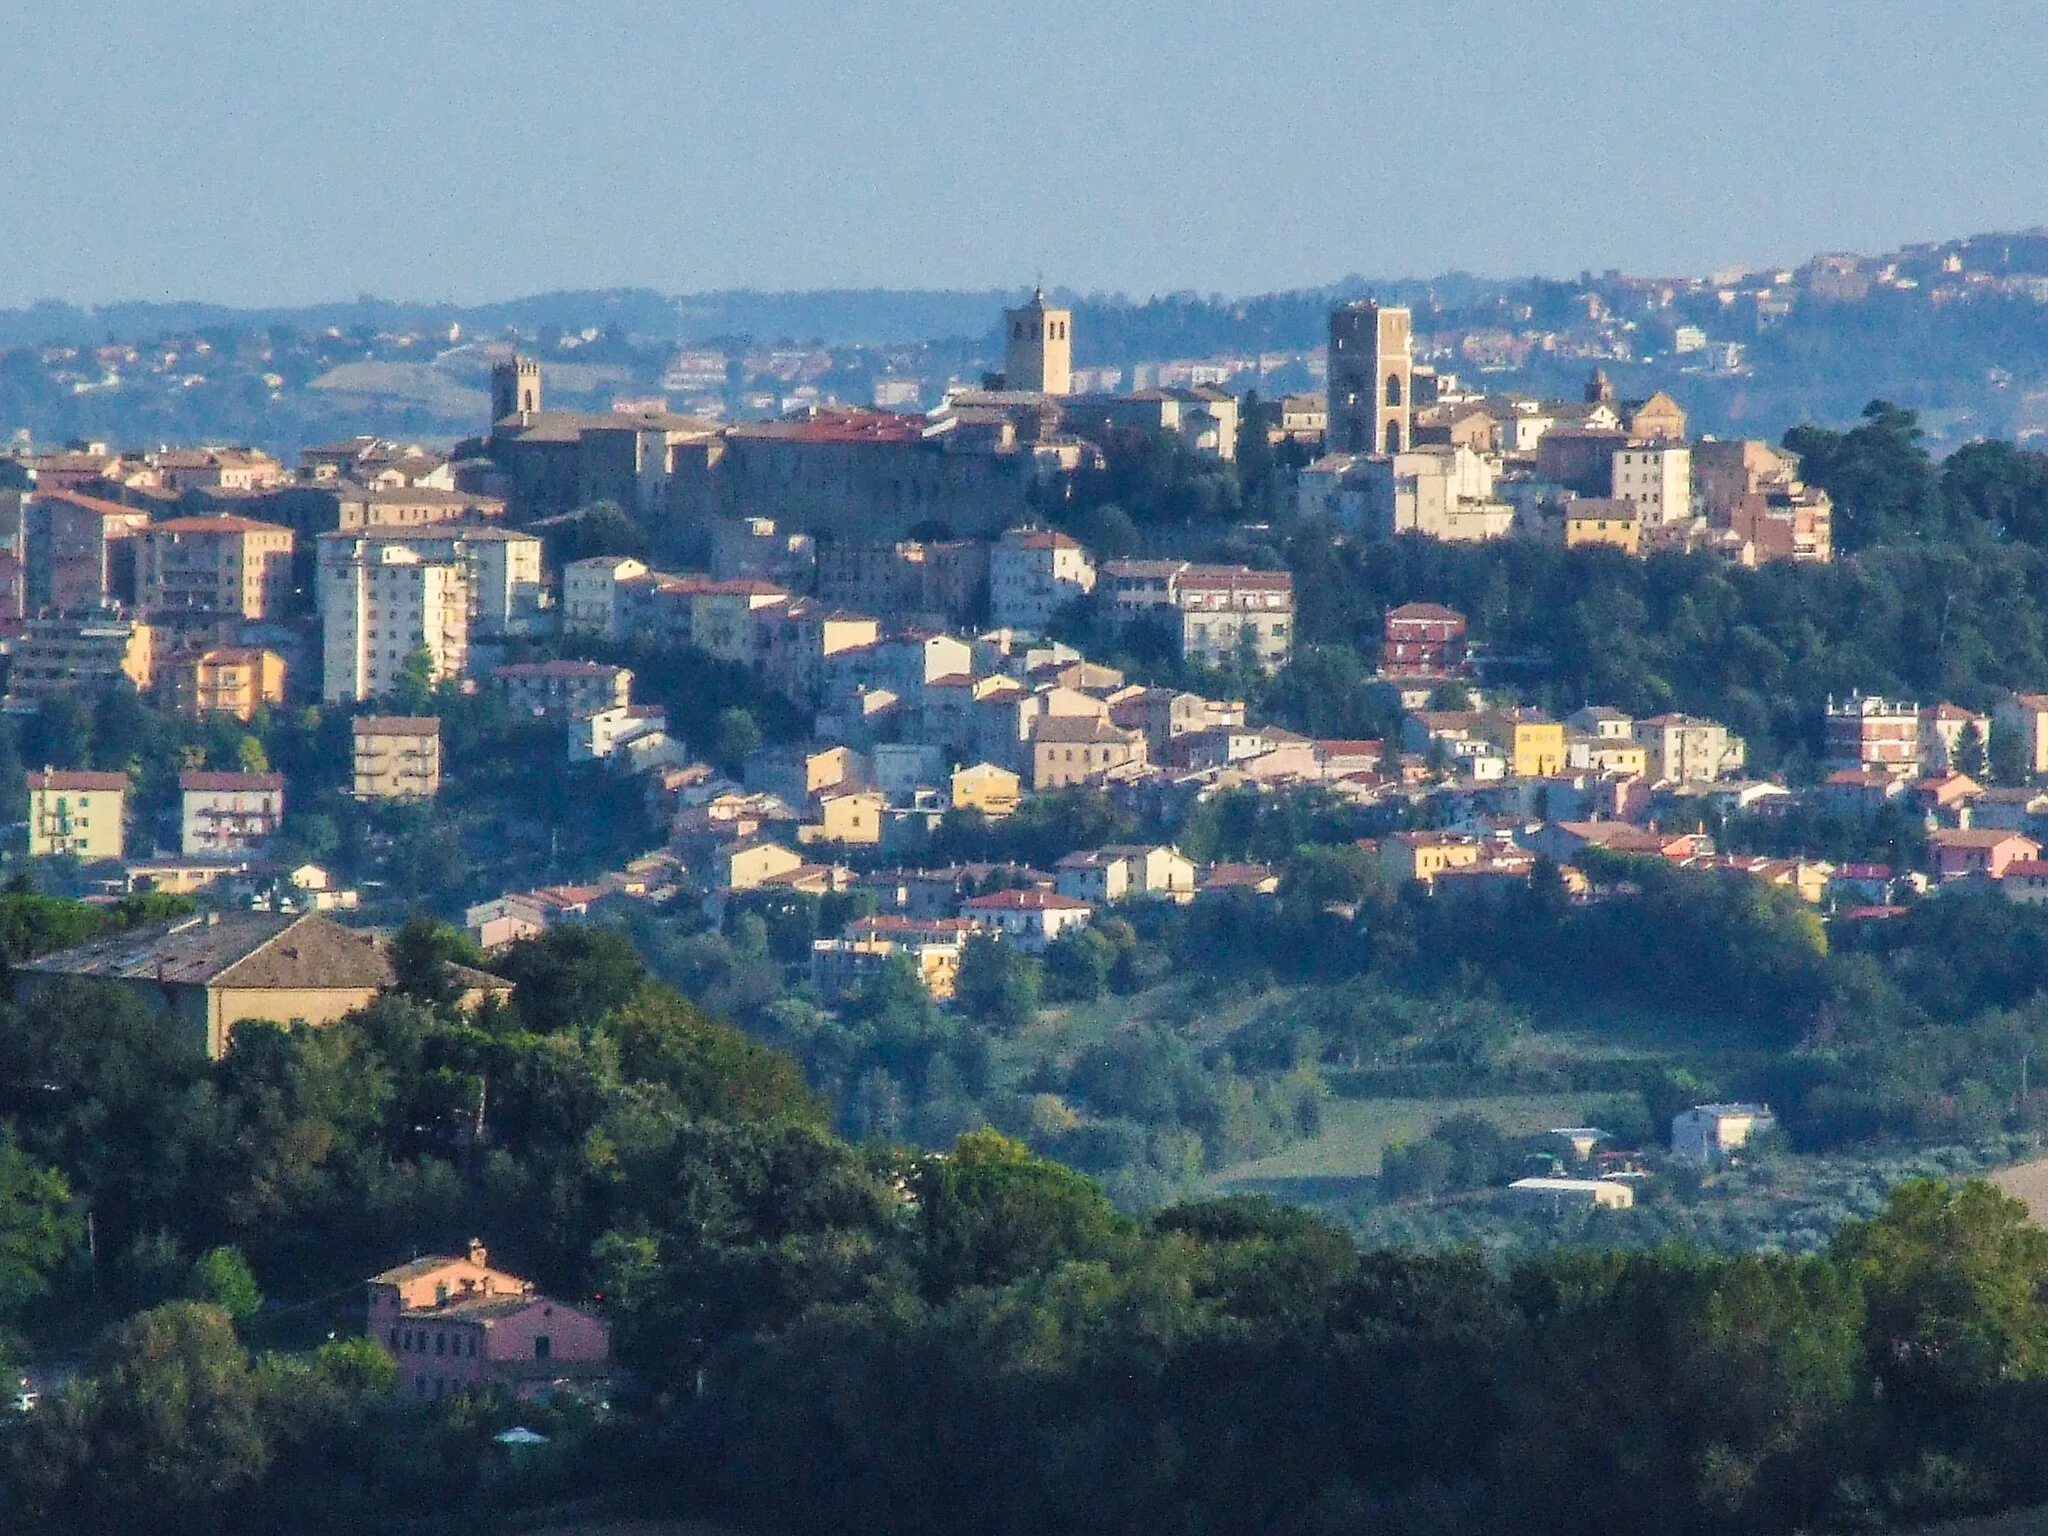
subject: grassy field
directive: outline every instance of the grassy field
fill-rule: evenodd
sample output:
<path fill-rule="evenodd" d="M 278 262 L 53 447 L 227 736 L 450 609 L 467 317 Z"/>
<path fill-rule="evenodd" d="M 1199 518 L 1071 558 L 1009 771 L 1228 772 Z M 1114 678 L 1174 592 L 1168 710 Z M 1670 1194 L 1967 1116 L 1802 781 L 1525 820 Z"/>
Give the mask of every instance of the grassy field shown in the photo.
<path fill-rule="evenodd" d="M 1504 1131 L 1519 1134 L 1582 1122 L 1590 1095 L 1516 1096 L 1463 1099 L 1332 1099 L 1324 1105 L 1322 1134 L 1271 1155 L 1220 1170 L 1211 1179 L 1219 1192 L 1266 1193 L 1286 1197 L 1334 1193 L 1340 1186 L 1377 1175 L 1387 1146 L 1419 1138 L 1451 1114 L 1474 1114 L 1491 1121 Z"/>

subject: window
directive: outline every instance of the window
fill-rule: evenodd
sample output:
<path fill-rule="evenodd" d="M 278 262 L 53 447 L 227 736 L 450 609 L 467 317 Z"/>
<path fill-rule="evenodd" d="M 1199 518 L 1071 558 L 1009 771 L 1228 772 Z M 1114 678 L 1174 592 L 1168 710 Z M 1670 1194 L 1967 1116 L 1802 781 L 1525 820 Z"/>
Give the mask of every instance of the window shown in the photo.
<path fill-rule="evenodd" d="M 437 1333 L 435 1340 L 435 1355 L 441 1356 L 446 1354 L 446 1333 Z"/>
<path fill-rule="evenodd" d="M 534 1339 L 534 1359 L 539 1360 L 550 1360 L 552 1353 L 552 1342 L 551 1335 L 545 1334 L 537 1334 Z"/>
<path fill-rule="evenodd" d="M 1386 378 L 1385 393 L 1385 405 L 1397 407 L 1403 403 L 1403 390 L 1400 375 L 1391 372 Z"/>

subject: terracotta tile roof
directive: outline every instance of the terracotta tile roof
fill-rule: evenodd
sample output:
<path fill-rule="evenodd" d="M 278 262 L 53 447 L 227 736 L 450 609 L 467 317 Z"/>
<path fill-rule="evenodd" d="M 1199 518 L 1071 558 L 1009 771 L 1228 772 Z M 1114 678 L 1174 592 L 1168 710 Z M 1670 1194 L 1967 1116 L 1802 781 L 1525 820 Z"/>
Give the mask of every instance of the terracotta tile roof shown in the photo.
<path fill-rule="evenodd" d="M 1089 902 L 1041 889 L 999 891 L 972 898 L 962 904 L 965 909 L 973 911 L 1000 911 L 1093 910 Z"/>
<path fill-rule="evenodd" d="M 147 531 L 152 534 L 276 533 L 290 535 L 292 530 L 283 526 L 230 514 L 173 518 L 151 524 Z"/>
<path fill-rule="evenodd" d="M 441 723 L 437 717 L 390 717 L 362 716 L 352 722 L 353 734 L 358 736 L 406 735 L 439 736 Z"/>
<path fill-rule="evenodd" d="M 46 770 L 27 774 L 28 787 L 33 790 L 80 791 L 126 790 L 130 784 L 127 774 L 84 771 Z"/>
<path fill-rule="evenodd" d="M 201 771 L 190 771 L 179 774 L 180 791 L 199 792 L 283 791 L 286 786 L 285 776 L 278 773 L 248 773 Z"/>
<path fill-rule="evenodd" d="M 106 518 L 147 518 L 147 510 L 59 489 L 39 490 L 33 494 L 36 502 L 56 502 Z"/>

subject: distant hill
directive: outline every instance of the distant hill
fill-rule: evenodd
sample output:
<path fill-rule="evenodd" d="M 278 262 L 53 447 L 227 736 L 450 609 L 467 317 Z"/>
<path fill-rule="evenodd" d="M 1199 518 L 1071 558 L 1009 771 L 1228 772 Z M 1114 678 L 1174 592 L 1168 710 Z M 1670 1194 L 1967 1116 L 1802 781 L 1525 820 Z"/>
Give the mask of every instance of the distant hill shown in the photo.
<path fill-rule="evenodd" d="M 289 309 L 136 302 L 88 308 L 51 303 L 0 312 L 0 436 L 52 443 L 86 435 L 132 446 L 179 440 L 244 441 L 282 451 L 356 431 L 448 441 L 482 426 L 487 361 L 515 347 L 544 361 L 552 400 L 603 410 L 610 400 L 664 394 L 685 408 L 733 416 L 773 415 L 815 399 L 867 404 L 886 383 L 889 399 L 930 406 L 951 382 L 974 382 L 1001 362 L 1000 313 L 1021 291 L 841 289 L 786 294 L 743 290 L 678 296 L 619 289 L 557 292 L 470 306 L 367 298 Z M 1330 306 L 1365 294 L 1411 305 L 1426 360 L 1481 387 L 1575 397 L 1596 365 L 1628 396 L 1669 388 L 1705 433 L 1776 437 L 1796 421 L 1849 422 L 1875 396 L 1915 408 L 1937 450 L 1983 435 L 2048 440 L 2048 231 L 1977 235 L 1871 256 L 1829 252 L 1795 267 L 1671 279 L 1583 273 L 1577 277 L 1344 279 L 1322 287 L 1252 296 L 1055 294 L 1074 308 L 1076 365 L 1114 371 L 1127 388 L 1143 366 L 1196 364 L 1237 391 L 1314 388 Z"/>

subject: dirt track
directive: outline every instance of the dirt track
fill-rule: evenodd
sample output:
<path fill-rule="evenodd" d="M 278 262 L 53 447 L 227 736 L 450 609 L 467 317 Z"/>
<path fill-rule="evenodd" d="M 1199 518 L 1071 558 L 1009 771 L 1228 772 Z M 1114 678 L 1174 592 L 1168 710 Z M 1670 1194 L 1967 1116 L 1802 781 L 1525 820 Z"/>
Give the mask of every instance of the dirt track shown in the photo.
<path fill-rule="evenodd" d="M 2029 1209 L 2031 1222 L 2039 1226 L 2048 1226 L 2048 1158 L 2039 1159 L 1999 1170 L 1987 1176 L 1990 1181 L 2007 1194 L 2025 1202 Z"/>

